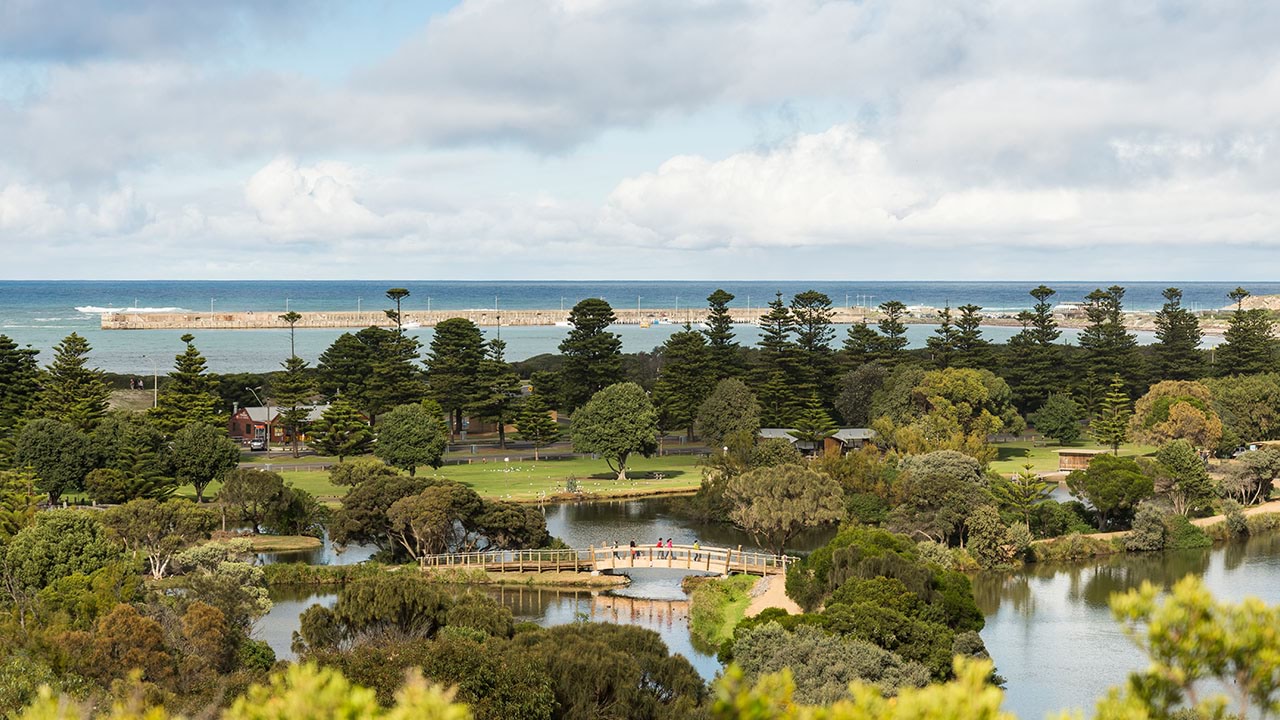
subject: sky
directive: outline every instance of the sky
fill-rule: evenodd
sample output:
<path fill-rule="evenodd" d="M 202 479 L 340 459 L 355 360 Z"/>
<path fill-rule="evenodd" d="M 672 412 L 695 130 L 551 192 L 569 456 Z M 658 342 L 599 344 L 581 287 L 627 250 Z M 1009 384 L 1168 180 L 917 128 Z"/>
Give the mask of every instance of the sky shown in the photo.
<path fill-rule="evenodd" d="M 1270 0 L 974 0 L 517 0 L 302 2 L 294 0 L 0 0 L 0 279 L 599 279 L 1276 280 L 1280 260 L 1280 4 Z"/>

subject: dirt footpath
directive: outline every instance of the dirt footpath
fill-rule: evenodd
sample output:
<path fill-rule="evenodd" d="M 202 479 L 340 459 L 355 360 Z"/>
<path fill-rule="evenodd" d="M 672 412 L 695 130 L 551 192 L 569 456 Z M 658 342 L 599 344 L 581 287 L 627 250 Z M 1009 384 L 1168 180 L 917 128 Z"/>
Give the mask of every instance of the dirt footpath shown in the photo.
<path fill-rule="evenodd" d="M 792 614 L 800 614 L 804 611 L 792 600 L 785 593 L 785 577 L 778 575 L 762 577 L 751 590 L 751 600 L 745 612 L 745 617 L 754 617 L 764 610 L 771 607 L 781 608 Z"/>

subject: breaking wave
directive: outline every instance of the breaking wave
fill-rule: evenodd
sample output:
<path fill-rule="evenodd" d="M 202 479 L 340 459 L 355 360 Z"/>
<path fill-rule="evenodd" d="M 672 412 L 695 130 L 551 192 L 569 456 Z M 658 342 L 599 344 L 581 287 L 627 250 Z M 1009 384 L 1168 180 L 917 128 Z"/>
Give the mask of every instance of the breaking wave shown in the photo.
<path fill-rule="evenodd" d="M 75 311 L 85 314 L 124 313 L 165 313 L 190 312 L 180 307 L 119 307 L 77 306 Z"/>

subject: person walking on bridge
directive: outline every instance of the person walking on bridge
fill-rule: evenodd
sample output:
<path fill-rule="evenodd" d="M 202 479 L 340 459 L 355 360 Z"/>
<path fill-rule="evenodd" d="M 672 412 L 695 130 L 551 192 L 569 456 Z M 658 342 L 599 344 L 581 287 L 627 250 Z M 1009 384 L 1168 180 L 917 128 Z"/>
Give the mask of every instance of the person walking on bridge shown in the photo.
<path fill-rule="evenodd" d="M 695 562 L 700 560 L 700 545 L 699 540 L 695 539 L 692 546 L 694 553 L 694 557 L 693 559 Z"/>
<path fill-rule="evenodd" d="M 637 545 L 635 539 L 630 540 L 630 549 L 632 560 L 636 559 L 638 556 L 637 549 Z"/>
<path fill-rule="evenodd" d="M 615 538 L 612 544 L 613 557 L 616 559 L 620 558 L 619 549 L 619 545 Z"/>
<path fill-rule="evenodd" d="M 674 559 L 674 553 L 673 538 L 669 537 L 666 542 L 667 553 L 667 559 Z"/>

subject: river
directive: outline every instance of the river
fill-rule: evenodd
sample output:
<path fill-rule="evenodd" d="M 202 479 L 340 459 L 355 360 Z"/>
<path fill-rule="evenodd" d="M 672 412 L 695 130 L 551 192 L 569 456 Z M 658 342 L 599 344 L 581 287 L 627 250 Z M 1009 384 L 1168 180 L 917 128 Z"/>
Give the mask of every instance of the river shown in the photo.
<path fill-rule="evenodd" d="M 983 573 L 974 578 L 975 598 L 987 621 L 982 635 L 1000 673 L 1007 681 L 1005 708 L 1026 720 L 1038 720 L 1057 710 L 1079 708 L 1091 714 L 1094 701 L 1111 686 L 1124 683 L 1127 674 L 1146 663 L 1109 613 L 1108 597 L 1148 580 L 1166 586 L 1188 574 L 1200 575 L 1218 597 L 1235 601 L 1251 594 L 1273 604 L 1280 603 L 1280 533 L 1208 549 L 1116 557 L 1084 563 L 1031 565 L 1013 573 Z M 550 626 L 585 619 L 629 623 L 657 631 L 672 651 L 685 655 L 704 678 L 713 679 L 721 668 L 715 656 L 693 647 L 687 628 L 688 600 L 680 588 L 680 574 L 658 570 L 634 571 L 631 586 L 612 591 L 576 591 L 521 588 L 485 588 L 511 609 L 516 618 Z M 751 547 L 750 539 L 730 526 L 698 523 L 678 515 L 678 498 L 654 499 L 554 505 L 545 509 L 549 531 L 575 548 L 609 542 L 649 544 L 670 536 L 677 542 Z M 269 642 L 281 658 L 293 657 L 288 647 L 300 613 L 314 603 L 332 604 L 335 594 L 280 587 L 272 592 L 277 605 L 257 626 L 257 636 Z M 340 554 L 327 547 L 298 554 L 263 556 L 264 561 L 299 561 L 326 564 L 357 562 L 369 556 L 368 548 L 351 548 Z M 793 550 L 802 552 L 821 546 L 832 536 L 829 529 L 796 539 Z"/>

